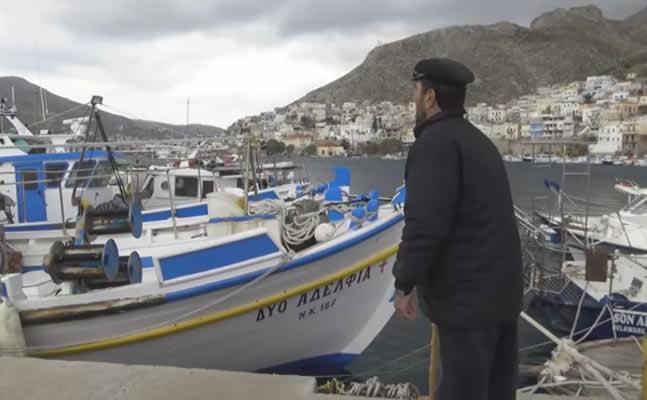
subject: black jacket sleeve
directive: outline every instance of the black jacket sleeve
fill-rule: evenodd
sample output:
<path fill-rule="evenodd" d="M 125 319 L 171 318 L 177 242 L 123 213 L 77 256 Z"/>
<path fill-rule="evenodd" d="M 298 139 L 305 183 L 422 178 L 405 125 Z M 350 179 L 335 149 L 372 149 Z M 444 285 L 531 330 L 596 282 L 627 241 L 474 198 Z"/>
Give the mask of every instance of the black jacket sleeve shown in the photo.
<path fill-rule="evenodd" d="M 406 171 L 405 225 L 393 272 L 396 279 L 395 287 L 408 292 L 417 284 L 423 281 L 425 269 L 434 267 L 434 259 L 450 233 L 460 192 L 460 159 L 458 146 L 449 132 L 429 132 L 419 137 L 408 157 Z"/>

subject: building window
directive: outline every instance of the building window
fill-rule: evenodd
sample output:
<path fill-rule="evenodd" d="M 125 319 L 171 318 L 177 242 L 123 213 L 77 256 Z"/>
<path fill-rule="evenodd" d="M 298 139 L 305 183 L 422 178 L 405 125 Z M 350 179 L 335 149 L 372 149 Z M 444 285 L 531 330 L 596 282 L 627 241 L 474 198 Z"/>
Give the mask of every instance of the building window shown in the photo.
<path fill-rule="evenodd" d="M 179 177 L 175 176 L 175 195 L 182 197 L 197 197 L 198 193 L 198 182 L 197 177 Z"/>

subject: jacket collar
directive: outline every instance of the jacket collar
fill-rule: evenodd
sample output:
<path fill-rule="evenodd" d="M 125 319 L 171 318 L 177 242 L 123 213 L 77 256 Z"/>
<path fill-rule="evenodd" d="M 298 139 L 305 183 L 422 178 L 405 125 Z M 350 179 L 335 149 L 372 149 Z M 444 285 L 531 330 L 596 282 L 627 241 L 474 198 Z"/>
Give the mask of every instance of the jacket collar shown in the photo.
<path fill-rule="evenodd" d="M 464 112 L 462 111 L 441 111 L 431 117 L 419 122 L 417 122 L 414 128 L 414 137 L 418 138 L 425 128 L 434 124 L 442 120 L 450 119 L 463 118 Z"/>

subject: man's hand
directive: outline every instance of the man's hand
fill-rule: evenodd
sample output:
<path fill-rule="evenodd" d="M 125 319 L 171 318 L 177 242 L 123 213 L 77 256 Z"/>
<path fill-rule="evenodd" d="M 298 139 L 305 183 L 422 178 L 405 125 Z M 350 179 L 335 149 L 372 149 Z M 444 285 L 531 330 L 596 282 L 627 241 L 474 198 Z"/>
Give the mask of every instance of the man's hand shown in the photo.
<path fill-rule="evenodd" d="M 411 292 L 408 296 L 398 296 L 396 295 L 394 303 L 395 308 L 398 315 L 410 320 L 416 319 L 417 315 L 416 306 L 416 302 Z"/>

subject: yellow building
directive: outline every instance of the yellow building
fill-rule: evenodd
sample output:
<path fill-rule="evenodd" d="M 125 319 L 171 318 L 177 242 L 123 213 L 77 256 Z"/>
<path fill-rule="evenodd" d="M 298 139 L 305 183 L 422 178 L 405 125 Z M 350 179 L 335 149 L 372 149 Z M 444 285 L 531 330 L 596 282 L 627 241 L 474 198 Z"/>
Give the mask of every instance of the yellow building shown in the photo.
<path fill-rule="evenodd" d="M 325 142 L 317 145 L 317 155 L 323 157 L 337 156 L 341 156 L 345 155 L 345 151 L 343 147 L 339 144 L 332 142 Z"/>
<path fill-rule="evenodd" d="M 301 133 L 295 133 L 295 134 L 283 136 L 280 140 L 287 146 L 292 145 L 296 148 L 301 148 L 307 146 L 313 142 L 312 136 Z"/>

